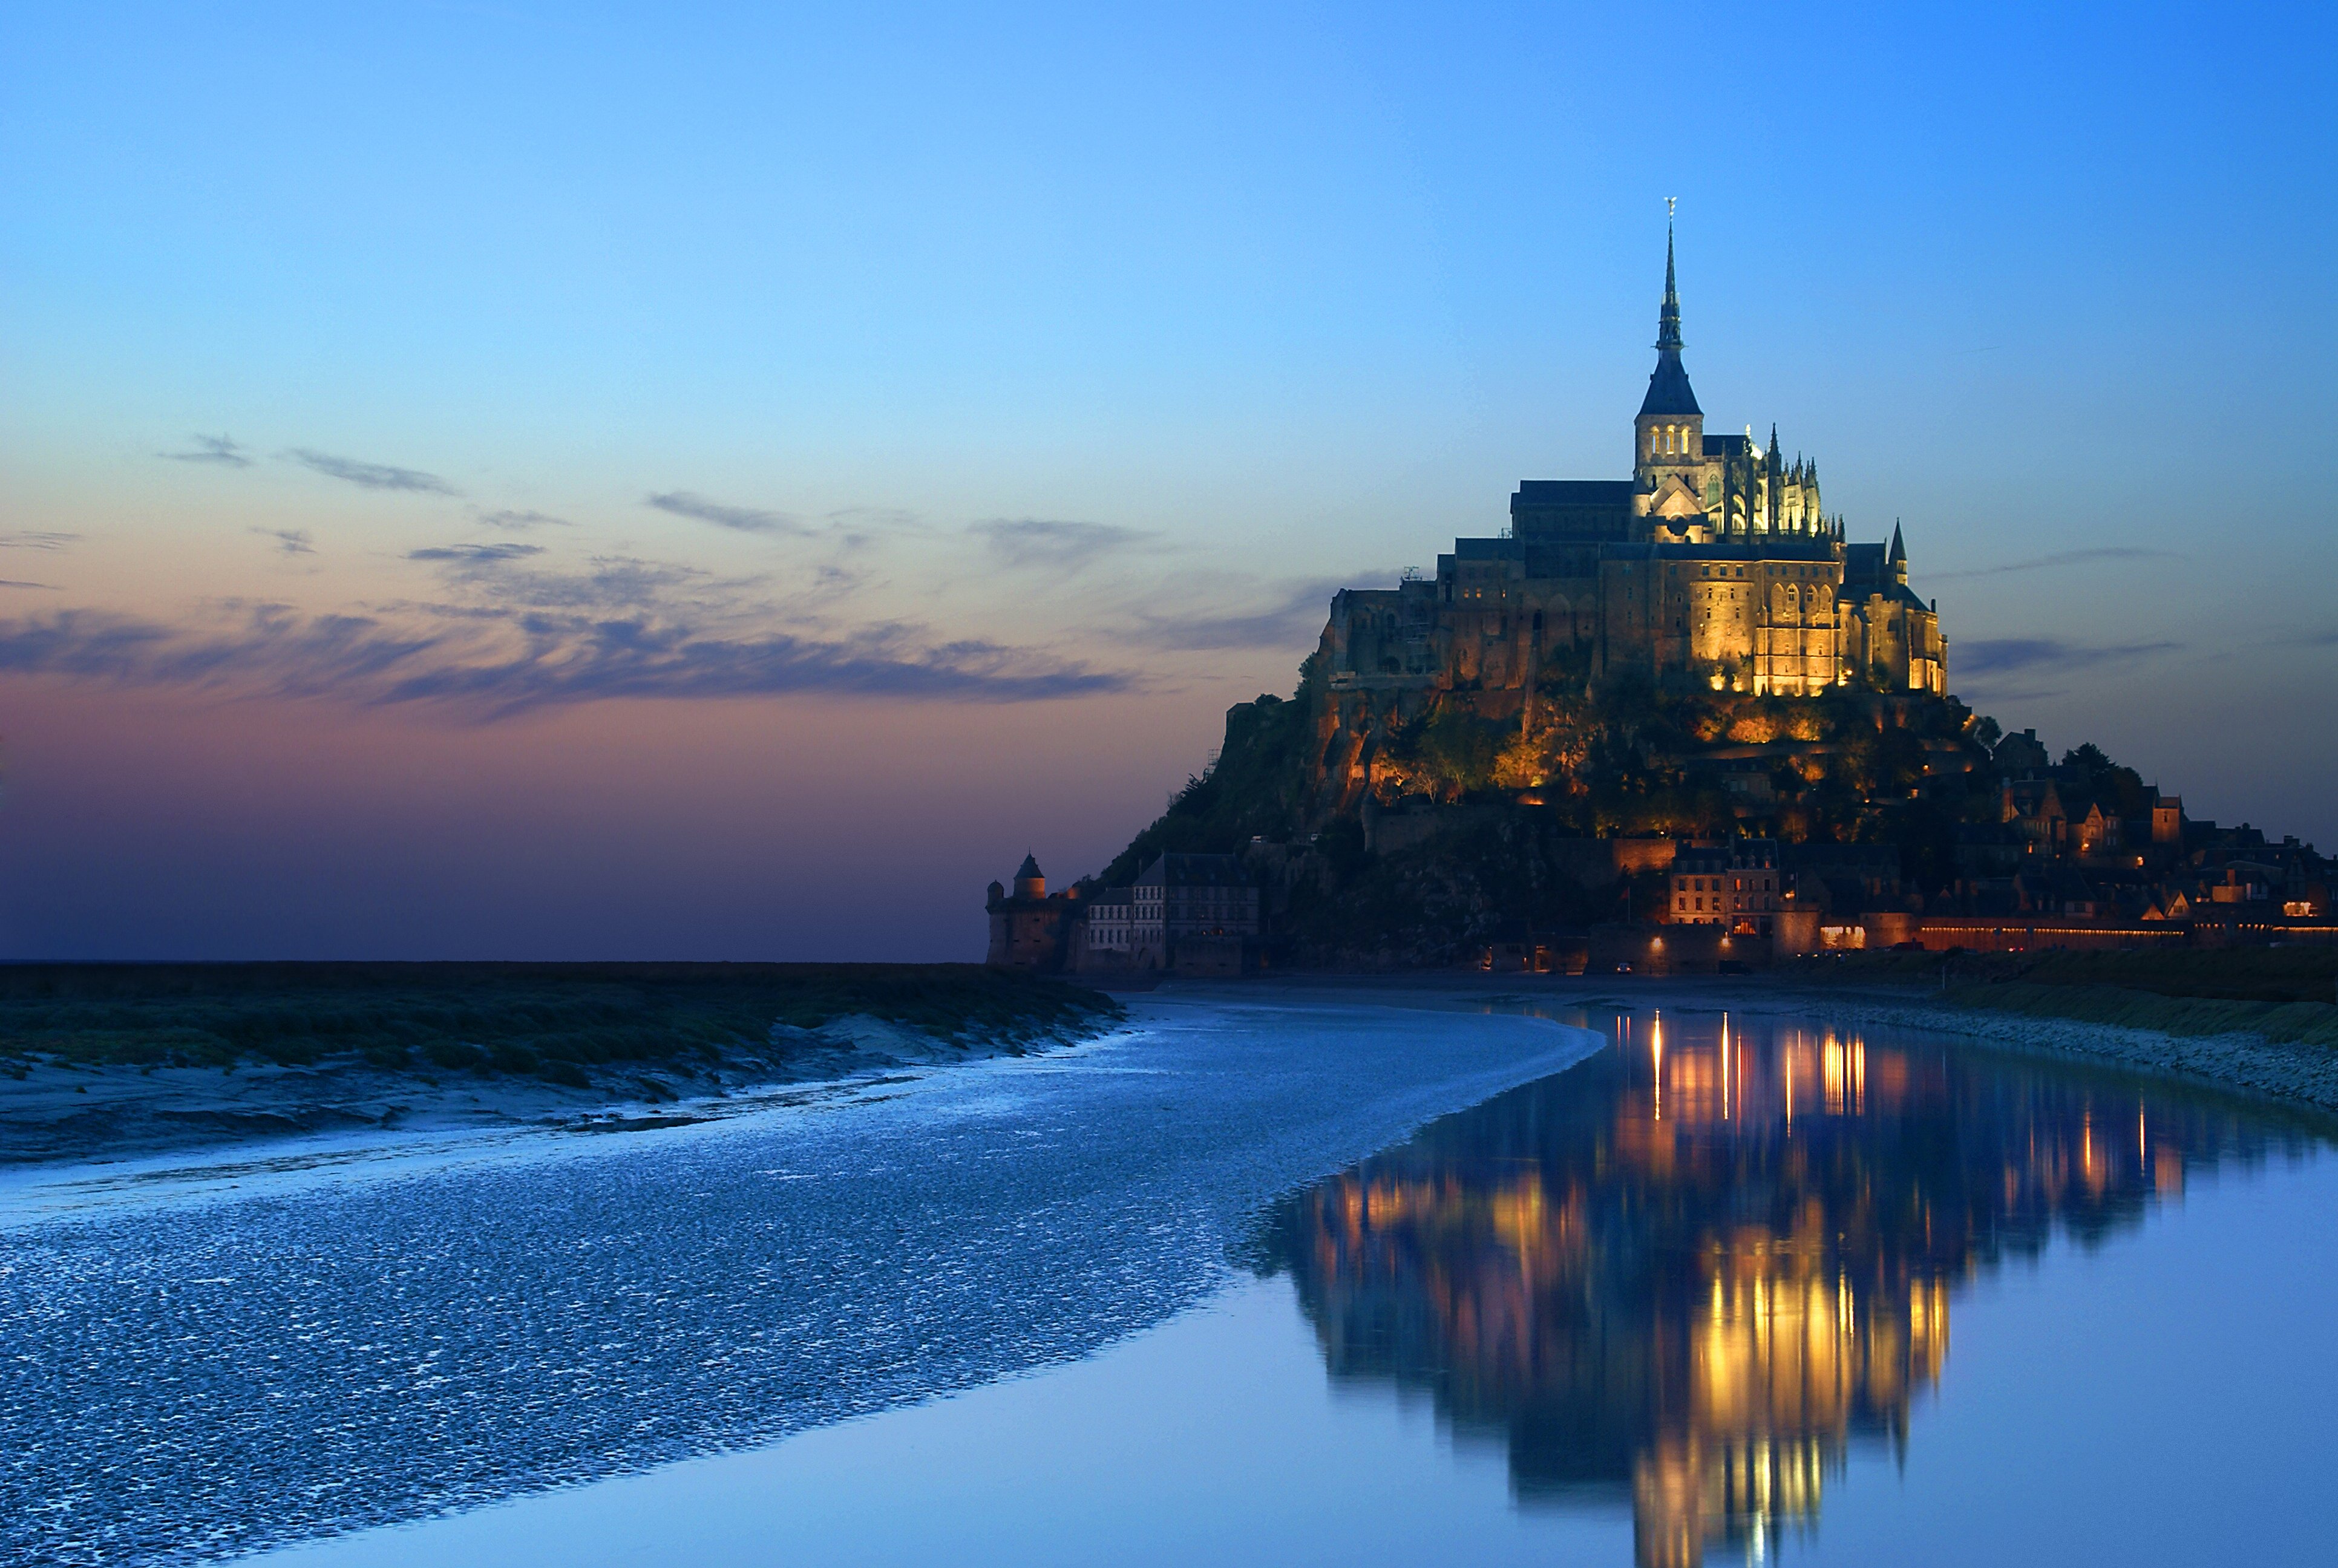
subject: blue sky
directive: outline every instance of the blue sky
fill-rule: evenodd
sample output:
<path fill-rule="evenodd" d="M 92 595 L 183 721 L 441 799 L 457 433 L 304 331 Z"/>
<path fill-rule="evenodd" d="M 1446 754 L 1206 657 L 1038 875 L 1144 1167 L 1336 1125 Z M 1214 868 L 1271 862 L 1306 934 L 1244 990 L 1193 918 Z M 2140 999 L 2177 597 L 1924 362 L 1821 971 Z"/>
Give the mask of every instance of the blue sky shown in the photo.
<path fill-rule="evenodd" d="M 2333 24 L 2322 10 L 1558 8 L 756 9 L 505 6 L 66 7 L 17 15 L 0 42 L 0 707 L 11 779 L 0 861 L 64 913 L 0 929 L 16 951 L 478 948 L 533 917 L 524 898 L 476 931 L 368 913 L 359 892 L 448 835 L 416 790 L 348 793 L 386 737 L 457 779 L 526 751 L 631 778 L 600 829 L 639 839 L 675 830 L 649 758 L 740 775 L 703 831 L 757 847 L 759 877 L 817 866 L 841 822 L 887 898 L 819 920 L 771 913 L 717 856 L 692 879 L 643 867 L 604 941 L 689 951 L 970 950 L 974 888 L 1032 848 L 1068 874 L 1098 866 L 1213 743 L 1226 703 L 1288 685 L 1333 584 L 1380 581 L 1499 522 L 1518 477 L 1620 475 L 1654 330 L 1665 197 L 1677 195 L 1688 365 L 1714 428 L 1752 425 L 1812 456 L 1855 540 L 1906 524 L 1919 591 L 1940 596 L 1959 691 L 2058 748 L 2093 738 L 2210 814 L 2338 841 L 2338 551 L 2333 524 Z M 951 740 L 920 772 L 957 785 L 888 802 L 950 829 L 913 846 L 844 799 L 821 835 L 755 807 L 775 762 L 722 750 L 756 731 L 835 740 L 838 772 Z M 75 896 L 73 869 L 118 822 L 76 812 L 101 758 L 211 807 L 157 848 L 144 895 Z M 519 828 L 415 886 L 414 906 L 576 852 L 575 839 Z M 266 863 L 291 837 L 342 856 L 354 835 L 383 848 L 329 878 Z M 275 733 L 314 736 L 314 777 L 250 773 Z M 195 757 L 155 714 L 194 707 L 223 740 Z M 117 809 L 152 822 L 168 810 L 131 790 Z"/>

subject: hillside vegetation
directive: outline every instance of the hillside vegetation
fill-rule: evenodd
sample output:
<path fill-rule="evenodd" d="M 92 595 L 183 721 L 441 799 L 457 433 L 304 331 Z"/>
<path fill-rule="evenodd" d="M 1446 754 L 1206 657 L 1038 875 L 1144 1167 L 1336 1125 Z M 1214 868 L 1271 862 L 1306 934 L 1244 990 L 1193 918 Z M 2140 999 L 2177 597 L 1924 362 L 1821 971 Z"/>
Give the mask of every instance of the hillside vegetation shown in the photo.
<path fill-rule="evenodd" d="M 1291 700 L 1265 696 L 1231 710 L 1220 753 L 1101 873 L 1104 886 L 1126 886 L 1160 853 L 1238 853 L 1257 838 L 1289 848 L 1276 875 L 1277 925 L 1299 964 L 1444 965 L 1499 935 L 1653 913 L 1654 885 L 1582 886 L 1563 865 L 1566 841 L 1622 837 L 1720 838 L 1741 833 L 1803 841 L 1891 844 L 1911 882 L 1927 889 L 1953 882 L 1959 826 L 1998 819 L 1998 780 L 1986 743 L 1997 728 L 1953 700 L 1841 690 L 1818 698 L 1783 698 L 1618 681 L 1593 687 L 1575 669 L 1553 668 L 1537 694 L 1530 722 L 1484 717 L 1485 694 L 1466 689 L 1438 694 L 1415 716 L 1380 722 L 1371 764 L 1371 804 L 1381 811 L 1483 808 L 1423 843 L 1372 852 L 1358 800 L 1341 806 L 1317 740 L 1326 691 L 1311 657 Z M 1718 767 L 1759 771 L 1765 788 L 1755 804 L 1724 789 Z"/>

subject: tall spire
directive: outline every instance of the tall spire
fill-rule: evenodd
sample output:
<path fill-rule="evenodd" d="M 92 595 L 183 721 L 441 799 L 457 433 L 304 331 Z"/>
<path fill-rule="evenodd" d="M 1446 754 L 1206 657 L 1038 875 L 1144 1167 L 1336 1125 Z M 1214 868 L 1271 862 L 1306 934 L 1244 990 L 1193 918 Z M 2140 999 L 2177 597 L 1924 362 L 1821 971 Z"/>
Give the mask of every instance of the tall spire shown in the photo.
<path fill-rule="evenodd" d="M 1674 228 L 1669 209 L 1673 199 L 1668 198 L 1667 248 L 1665 285 L 1660 313 L 1659 340 L 1655 346 L 1660 351 L 1676 353 L 1685 347 L 1681 334 L 1679 303 L 1677 295 L 1675 260 Z"/>
<path fill-rule="evenodd" d="M 1888 564 L 1903 564 L 1907 557 L 1900 521 L 1895 519 L 1895 527 L 1887 557 Z"/>
<path fill-rule="evenodd" d="M 1688 416 L 1703 417 L 1681 361 L 1682 338 L 1680 329 L 1672 225 L 1668 216 L 1665 290 L 1660 314 L 1659 357 L 1639 417 Z"/>

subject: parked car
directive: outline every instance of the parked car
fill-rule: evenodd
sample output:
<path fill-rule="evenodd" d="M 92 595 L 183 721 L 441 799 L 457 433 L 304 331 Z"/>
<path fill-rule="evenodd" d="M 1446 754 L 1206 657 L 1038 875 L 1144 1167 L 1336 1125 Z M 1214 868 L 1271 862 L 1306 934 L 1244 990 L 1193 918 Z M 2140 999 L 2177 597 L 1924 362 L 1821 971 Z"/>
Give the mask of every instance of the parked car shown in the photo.
<path fill-rule="evenodd" d="M 1615 965 L 1614 973 L 1620 975 L 1629 975 L 1634 973 L 1634 966 L 1629 963 L 1620 963 Z"/>

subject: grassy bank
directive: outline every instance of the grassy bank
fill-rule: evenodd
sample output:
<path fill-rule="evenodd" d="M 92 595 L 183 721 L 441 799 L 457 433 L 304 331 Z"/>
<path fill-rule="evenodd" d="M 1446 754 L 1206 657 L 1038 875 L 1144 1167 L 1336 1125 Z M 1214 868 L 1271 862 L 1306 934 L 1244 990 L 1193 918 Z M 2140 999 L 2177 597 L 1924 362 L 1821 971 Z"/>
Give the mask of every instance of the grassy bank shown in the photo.
<path fill-rule="evenodd" d="M 2116 986 L 2014 983 L 1951 985 L 1939 997 L 1949 1004 L 2045 1017 L 2111 1024 L 2180 1035 L 2255 1034 L 2270 1041 L 2338 1049 L 2338 1004 L 2309 1001 L 2285 1003 L 2175 996 Z"/>
<path fill-rule="evenodd" d="M 1886 952 L 1805 960 L 1781 969 L 1800 982 L 1822 985 L 1891 984 L 1928 986 L 1942 1003 L 2029 1015 L 2103 1024 L 2190 1036 L 2247 1033 L 2277 1042 L 2338 1049 L 2338 946 L 2283 946 L 2158 952 L 2050 952 L 2042 954 L 1959 955 Z"/>
<path fill-rule="evenodd" d="M 1122 1016 L 1118 1003 L 1080 987 L 965 965 L 466 964 L 248 964 L 242 965 L 32 965 L 0 967 L 0 1063 L 47 1057 L 84 1063 L 230 1067 L 247 1061 L 305 1066 L 335 1058 L 361 1057 L 374 1066 L 534 1074 L 558 1083 L 583 1083 L 586 1067 L 620 1063 L 719 1059 L 737 1050 L 771 1052 L 774 1028 L 812 1029 L 850 1015 L 866 1015 L 946 1040 L 979 1039 L 1012 1047 L 1097 1032 Z"/>

